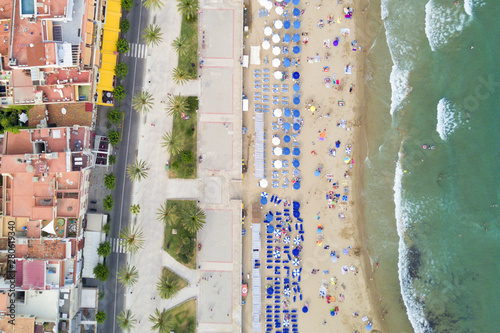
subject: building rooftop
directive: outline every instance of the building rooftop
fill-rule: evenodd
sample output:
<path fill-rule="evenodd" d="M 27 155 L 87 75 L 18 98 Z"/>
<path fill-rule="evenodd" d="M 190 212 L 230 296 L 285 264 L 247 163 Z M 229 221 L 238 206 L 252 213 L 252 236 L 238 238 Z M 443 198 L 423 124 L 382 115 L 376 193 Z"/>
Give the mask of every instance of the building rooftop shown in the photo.
<path fill-rule="evenodd" d="M 45 288 L 46 262 L 42 260 L 16 260 L 16 287 L 20 287 L 24 290 L 29 290 L 33 289 L 38 290 L 44 290 Z"/>
<path fill-rule="evenodd" d="M 7 333 L 35 333 L 35 317 L 21 317 L 17 316 L 15 322 L 15 326 L 8 322 L 12 319 L 8 316 L 4 316 L 0 321 L 0 331 Z"/>
<path fill-rule="evenodd" d="M 16 258 L 48 259 L 64 259 L 71 255 L 71 242 L 63 242 L 62 240 L 42 239 L 44 240 L 36 239 L 29 239 L 27 244 L 16 244 Z"/>
<path fill-rule="evenodd" d="M 54 104 L 36 105 L 28 111 L 28 127 L 36 127 L 42 120 L 46 118 L 45 111 L 47 110 L 48 114 L 49 124 L 55 124 L 59 127 L 77 125 L 90 127 L 92 123 L 92 104 L 84 102 L 83 103 L 77 102 L 79 103 L 60 103 Z M 63 108 L 65 113 L 62 112 Z"/>
<path fill-rule="evenodd" d="M 59 290 L 48 290 L 40 291 L 30 290 L 25 292 L 25 303 L 17 302 L 16 305 L 16 315 L 32 315 L 36 316 L 38 321 L 46 321 L 57 322 L 59 315 Z"/>

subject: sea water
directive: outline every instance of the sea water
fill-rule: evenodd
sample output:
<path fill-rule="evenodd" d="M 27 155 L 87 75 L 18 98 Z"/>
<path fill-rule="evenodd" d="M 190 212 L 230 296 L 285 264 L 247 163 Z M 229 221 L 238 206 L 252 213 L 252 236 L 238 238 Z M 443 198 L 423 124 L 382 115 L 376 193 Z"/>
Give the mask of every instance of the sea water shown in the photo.
<path fill-rule="evenodd" d="M 372 0 L 366 18 L 374 44 L 368 52 L 366 82 L 369 93 L 364 123 L 367 134 L 367 157 L 363 165 L 365 214 L 369 253 L 375 268 L 373 273 L 384 318 L 392 332 L 499 332 L 497 318 L 500 311 L 500 289 L 498 285 L 500 266 L 499 190 L 500 186 L 500 116 L 500 45 L 497 40 L 500 35 L 500 0 L 461 0 L 456 3 L 451 0 Z"/>

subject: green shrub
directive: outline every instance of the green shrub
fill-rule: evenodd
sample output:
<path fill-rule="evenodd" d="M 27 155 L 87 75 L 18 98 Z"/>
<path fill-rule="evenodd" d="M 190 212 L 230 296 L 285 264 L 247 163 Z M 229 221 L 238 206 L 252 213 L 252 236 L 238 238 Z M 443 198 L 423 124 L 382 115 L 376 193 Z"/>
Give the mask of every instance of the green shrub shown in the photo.
<path fill-rule="evenodd" d="M 128 52 L 130 48 L 129 47 L 128 42 L 127 40 L 123 38 L 119 38 L 116 44 L 117 49 L 119 53 L 123 54 Z"/>
<path fill-rule="evenodd" d="M 122 120 L 124 116 L 124 112 L 123 112 L 116 108 L 112 108 L 107 114 L 107 118 L 111 123 L 116 124 L 120 123 Z"/>
<path fill-rule="evenodd" d="M 109 236 L 110 230 L 111 230 L 111 226 L 110 222 L 108 222 L 102 227 L 102 231 L 107 235 L 105 236 Z"/>
<path fill-rule="evenodd" d="M 178 169 L 179 167 L 179 162 L 178 161 L 174 161 L 172 164 L 172 168 L 174 169 Z"/>
<path fill-rule="evenodd" d="M 105 312 L 103 311 L 98 311 L 96 314 L 96 320 L 98 324 L 101 324 L 106 320 L 107 316 Z"/>
<path fill-rule="evenodd" d="M 184 151 L 183 150 L 181 159 L 183 164 L 190 164 L 194 162 L 194 159 L 192 151 Z"/>
<path fill-rule="evenodd" d="M 118 131 L 114 130 L 110 131 L 108 131 L 107 137 L 110 143 L 114 146 L 118 145 L 120 141 L 120 134 Z"/>
<path fill-rule="evenodd" d="M 130 22 L 129 20 L 125 18 L 126 19 L 122 19 L 120 23 L 120 29 L 123 34 L 127 33 L 130 29 Z"/>
<path fill-rule="evenodd" d="M 125 89 L 123 85 L 117 85 L 113 90 L 113 96 L 116 102 L 121 102 L 125 99 L 126 95 L 126 93 Z"/>
<path fill-rule="evenodd" d="M 132 8 L 134 4 L 134 0 L 121 0 L 121 6 L 123 10 L 127 10 L 128 11 Z"/>
<path fill-rule="evenodd" d="M 108 160 L 109 165 L 113 165 L 116 164 L 116 156 L 114 155 L 109 155 Z"/>
<path fill-rule="evenodd" d="M 104 257 L 104 258 L 108 256 L 111 252 L 111 245 L 109 241 L 107 241 L 99 244 L 99 246 L 97 250 L 98 255 Z"/>
<path fill-rule="evenodd" d="M 114 204 L 114 200 L 112 196 L 111 195 L 107 195 L 104 199 L 103 201 L 103 205 L 104 209 L 108 211 L 112 210 Z"/>
<path fill-rule="evenodd" d="M 116 187 L 115 186 L 116 177 L 113 173 L 109 173 L 104 176 L 104 184 L 107 189 L 112 190 Z"/>
<path fill-rule="evenodd" d="M 128 74 L 128 65 L 124 63 L 119 63 L 115 66 L 114 70 L 115 74 L 118 79 L 122 79 L 126 77 Z"/>
<path fill-rule="evenodd" d="M 98 299 L 99 301 L 103 300 L 105 295 L 104 291 L 99 291 L 98 295 Z"/>
<path fill-rule="evenodd" d="M 109 270 L 108 266 L 102 263 L 99 263 L 94 267 L 93 272 L 94 276 L 101 281 L 104 282 L 109 278 Z"/>

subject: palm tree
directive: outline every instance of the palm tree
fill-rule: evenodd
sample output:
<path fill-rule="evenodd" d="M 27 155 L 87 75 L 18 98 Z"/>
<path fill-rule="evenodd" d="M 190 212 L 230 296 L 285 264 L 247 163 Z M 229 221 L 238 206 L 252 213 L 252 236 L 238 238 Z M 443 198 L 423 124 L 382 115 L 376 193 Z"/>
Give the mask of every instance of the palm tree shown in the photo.
<path fill-rule="evenodd" d="M 129 210 L 133 215 L 138 215 L 140 212 L 140 205 L 138 204 L 132 204 Z"/>
<path fill-rule="evenodd" d="M 156 330 L 160 333 L 168 333 L 171 331 L 172 327 L 172 322 L 171 317 L 164 308 L 161 312 L 157 309 L 155 309 L 154 314 L 149 316 L 149 320 L 153 323 L 152 330 Z"/>
<path fill-rule="evenodd" d="M 187 47 L 186 39 L 181 37 L 182 36 L 178 36 L 172 43 L 171 45 L 179 56 L 182 56 L 186 54 L 188 48 Z"/>
<path fill-rule="evenodd" d="M 166 148 L 167 152 L 171 154 L 172 155 L 178 154 L 182 149 L 184 144 L 184 139 L 182 136 L 178 135 L 174 136 L 172 131 L 170 132 L 166 132 L 162 137 L 162 147 Z"/>
<path fill-rule="evenodd" d="M 129 331 L 135 327 L 137 321 L 134 316 L 130 310 L 123 310 L 117 317 L 117 321 L 119 326 L 122 330 Z"/>
<path fill-rule="evenodd" d="M 182 213 L 182 222 L 186 230 L 190 232 L 195 233 L 202 229 L 206 221 L 206 216 L 205 212 L 196 205 L 189 205 Z"/>
<path fill-rule="evenodd" d="M 148 174 L 146 166 L 146 162 L 142 160 L 136 159 L 135 163 L 133 164 L 129 164 L 127 167 L 127 173 L 130 180 L 133 181 L 137 180 L 139 181 L 147 177 L 149 175 Z"/>
<path fill-rule="evenodd" d="M 142 37 L 145 42 L 148 46 L 153 46 L 158 45 L 162 42 L 163 38 L 162 36 L 163 34 L 161 31 L 160 27 L 158 25 L 150 24 L 143 30 L 143 34 Z"/>
<path fill-rule="evenodd" d="M 179 67 L 175 67 L 172 73 L 172 78 L 175 83 L 179 85 L 183 85 L 188 82 L 189 78 L 190 80 L 189 74 L 184 70 L 179 68 Z"/>
<path fill-rule="evenodd" d="M 195 17 L 198 11 L 199 7 L 198 0 L 178 0 L 177 8 L 179 13 L 185 16 L 186 19 L 189 20 Z"/>
<path fill-rule="evenodd" d="M 142 113 L 143 112 L 147 113 L 147 112 L 151 111 L 154 101 L 152 94 L 146 91 L 138 91 L 134 96 L 132 100 L 132 105 L 134 109 L 138 112 Z"/>
<path fill-rule="evenodd" d="M 178 218 L 178 214 L 177 207 L 173 204 L 167 200 L 165 203 L 161 205 L 157 212 L 157 219 L 166 225 L 173 225 L 177 218 Z"/>
<path fill-rule="evenodd" d="M 120 231 L 120 236 L 125 242 L 121 244 L 124 245 L 126 251 L 130 252 L 134 254 L 140 249 L 144 247 L 145 241 L 145 237 L 143 231 L 135 227 L 126 227 Z"/>
<path fill-rule="evenodd" d="M 187 108 L 188 108 L 187 97 L 183 96 L 179 95 L 171 96 L 168 97 L 168 107 L 164 110 L 166 110 L 168 115 L 170 116 L 175 115 L 180 115 L 182 112 L 186 112 Z"/>
<path fill-rule="evenodd" d="M 154 9 L 161 9 L 164 5 L 164 3 L 160 0 L 143 0 L 143 5 L 148 9 L 150 9 L 152 7 Z"/>
<path fill-rule="evenodd" d="M 125 288 L 126 287 L 131 287 L 136 283 L 137 283 L 139 276 L 137 268 L 135 266 L 125 265 L 120 268 L 120 269 L 118 273 L 118 280 L 121 285 Z"/>
<path fill-rule="evenodd" d="M 174 297 L 179 291 L 179 285 L 180 279 L 177 275 L 173 274 L 168 275 L 164 274 L 163 273 L 157 284 L 157 289 L 161 298 L 165 299 L 169 299 Z"/>

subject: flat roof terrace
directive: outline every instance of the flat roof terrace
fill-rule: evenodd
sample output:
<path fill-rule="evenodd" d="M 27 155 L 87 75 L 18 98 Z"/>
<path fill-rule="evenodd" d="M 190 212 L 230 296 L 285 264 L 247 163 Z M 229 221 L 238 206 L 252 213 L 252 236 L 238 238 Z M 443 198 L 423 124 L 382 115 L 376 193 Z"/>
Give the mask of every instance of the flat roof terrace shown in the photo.
<path fill-rule="evenodd" d="M 92 123 L 92 104 L 88 108 L 86 102 L 78 102 L 76 103 L 60 103 L 54 104 L 36 105 L 28 111 L 28 126 L 35 127 L 39 124 L 42 119 L 45 119 L 45 110 L 48 110 L 49 124 L 55 124 L 59 127 L 70 127 L 76 125 L 78 125 L 90 127 Z M 64 108 L 65 113 L 62 112 Z"/>
<path fill-rule="evenodd" d="M 74 84 L 81 84 L 90 83 L 91 77 L 91 70 L 85 70 L 81 71 L 77 69 L 65 69 L 67 70 L 58 69 L 56 73 L 56 71 L 46 72 L 46 85 L 58 85 L 65 84 L 63 85 Z"/>

